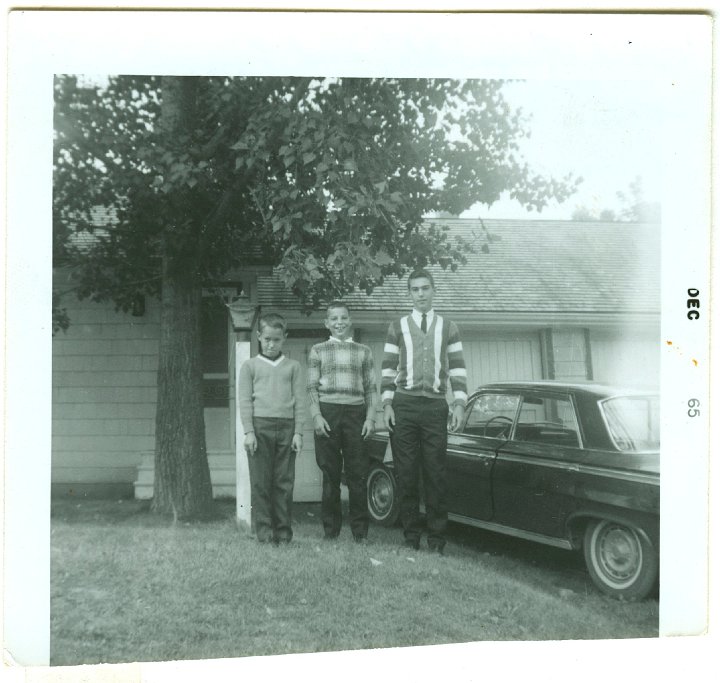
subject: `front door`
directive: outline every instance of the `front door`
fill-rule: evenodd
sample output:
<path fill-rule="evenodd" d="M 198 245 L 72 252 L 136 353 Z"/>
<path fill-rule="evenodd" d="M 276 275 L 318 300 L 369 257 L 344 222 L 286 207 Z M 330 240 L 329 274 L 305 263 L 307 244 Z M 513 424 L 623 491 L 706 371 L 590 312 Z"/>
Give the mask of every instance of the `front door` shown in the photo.
<path fill-rule="evenodd" d="M 495 509 L 494 522 L 553 537 L 565 536 L 564 524 L 569 510 L 568 505 L 574 494 L 572 488 L 576 480 L 578 455 L 581 441 L 574 405 L 569 395 L 528 393 L 523 398 L 513 437 L 498 450 L 493 479 L 493 490 Z"/>
<path fill-rule="evenodd" d="M 490 520 L 493 515 L 492 486 L 492 474 L 497 450 L 509 436 L 520 399 L 516 396 L 499 393 L 481 393 L 471 399 L 466 409 L 461 429 L 448 435 L 447 484 L 448 508 L 450 513 L 477 520 Z"/>

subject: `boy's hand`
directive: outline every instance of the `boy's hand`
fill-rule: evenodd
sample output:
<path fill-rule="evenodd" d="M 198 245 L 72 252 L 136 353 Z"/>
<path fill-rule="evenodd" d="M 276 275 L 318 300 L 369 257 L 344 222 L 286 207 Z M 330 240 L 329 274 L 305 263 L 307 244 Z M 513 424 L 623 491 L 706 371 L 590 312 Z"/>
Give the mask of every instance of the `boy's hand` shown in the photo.
<path fill-rule="evenodd" d="M 366 439 L 371 436 L 374 432 L 375 428 L 375 424 L 373 420 L 366 419 L 364 423 L 362 428 L 361 435 L 364 439 Z"/>
<path fill-rule="evenodd" d="M 316 415 L 314 419 L 314 428 L 315 432 L 318 436 L 322 436 L 329 437 L 330 432 L 331 430 L 328 423 L 322 415 Z"/>
<path fill-rule="evenodd" d="M 450 421 L 450 431 L 455 432 L 460 427 L 464 413 L 464 408 L 461 404 L 457 404 L 452 407 L 452 411 Z"/>
<path fill-rule="evenodd" d="M 392 433 L 395 425 L 395 419 L 394 410 L 391 404 L 386 404 L 383 411 L 385 424 L 389 432 Z"/>
<path fill-rule="evenodd" d="M 296 433 L 293 437 L 291 449 L 298 455 L 302 449 L 302 434 Z"/>
<path fill-rule="evenodd" d="M 244 442 L 244 446 L 246 451 L 249 456 L 253 456 L 257 448 L 257 442 L 256 437 L 254 432 L 249 432 L 245 435 Z"/>

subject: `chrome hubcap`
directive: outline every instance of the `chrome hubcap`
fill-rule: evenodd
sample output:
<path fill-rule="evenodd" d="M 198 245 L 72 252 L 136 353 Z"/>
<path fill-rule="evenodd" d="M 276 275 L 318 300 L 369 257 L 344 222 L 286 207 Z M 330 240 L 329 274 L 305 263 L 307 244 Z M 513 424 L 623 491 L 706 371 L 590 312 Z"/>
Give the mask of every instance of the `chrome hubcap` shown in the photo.
<path fill-rule="evenodd" d="M 626 528 L 612 525 L 608 525 L 601 532 L 597 545 L 600 565 L 605 574 L 616 583 L 629 583 L 637 577 L 642 563 L 642 551 L 640 543 L 635 532 Z"/>
<path fill-rule="evenodd" d="M 372 480 L 371 493 L 371 500 L 376 513 L 381 516 L 387 513 L 391 506 L 393 494 L 391 484 L 385 476 L 378 475 Z"/>

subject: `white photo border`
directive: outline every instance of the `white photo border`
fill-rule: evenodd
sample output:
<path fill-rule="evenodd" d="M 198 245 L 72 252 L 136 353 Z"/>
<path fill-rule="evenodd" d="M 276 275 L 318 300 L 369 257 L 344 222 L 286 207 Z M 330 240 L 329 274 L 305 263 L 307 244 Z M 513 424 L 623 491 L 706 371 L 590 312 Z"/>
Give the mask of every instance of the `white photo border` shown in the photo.
<path fill-rule="evenodd" d="M 688 399 L 695 398 L 709 408 L 709 315 L 692 322 L 687 318 L 689 289 L 699 289 L 703 314 L 709 313 L 710 241 L 710 117 L 712 25 L 710 16 L 646 14 L 512 15 L 405 14 L 156 12 L 14 12 L 9 17 L 9 62 L 6 347 L 5 555 L 4 566 L 5 648 L 18 663 L 43 665 L 49 658 L 49 548 L 51 316 L 52 79 L 55 73 L 314 75 L 590 79 L 655 79 L 667 84 L 668 123 L 665 147 L 662 250 L 662 407 L 663 420 L 661 601 L 660 630 L 662 636 L 702 634 L 707 626 L 708 411 L 699 420 L 688 417 Z M 418 648 L 413 660 L 432 672 L 435 660 L 457 652 L 496 664 L 509 661 L 530 676 L 538 666 L 515 656 L 518 648 L 577 663 L 603 646 L 626 650 L 627 643 L 593 643 L 551 644 L 479 644 Z M 634 642 L 632 651 L 659 662 L 678 646 L 677 643 Z M 402 651 L 374 651 L 341 655 L 371 668 L 370 660 L 408 659 Z M 239 671 L 273 670 L 284 665 L 275 658 L 233 660 Z M 179 665 L 188 679 L 194 663 L 146 666 L 143 677 L 151 678 Z M 307 670 L 318 664 L 332 668 L 340 653 L 313 656 Z M 305 668 L 309 655 L 284 658 L 289 671 Z M 212 663 L 218 672 L 231 663 Z"/>

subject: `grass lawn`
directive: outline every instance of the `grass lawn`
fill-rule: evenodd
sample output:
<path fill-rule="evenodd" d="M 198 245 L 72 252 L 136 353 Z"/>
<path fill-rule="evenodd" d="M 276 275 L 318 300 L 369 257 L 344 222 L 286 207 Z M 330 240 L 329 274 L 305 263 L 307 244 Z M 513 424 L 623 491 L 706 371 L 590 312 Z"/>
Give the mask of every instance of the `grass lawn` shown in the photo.
<path fill-rule="evenodd" d="M 346 526 L 337 542 L 323 542 L 318 505 L 295 505 L 294 541 L 286 548 L 261 545 L 234 524 L 234 502 L 218 502 L 219 520 L 210 523 L 180 524 L 149 514 L 147 503 L 136 501 L 85 501 L 53 500 L 51 550 L 51 665 L 63 665 L 235 657 L 270 654 L 315 652 L 477 641 L 622 638 L 658 636 L 658 602 L 624 603 L 601 596 L 571 561 L 568 568 L 557 567 L 556 555 L 540 563 L 527 554 L 544 549 L 531 543 L 494 551 L 495 538 L 481 537 L 453 529 L 445 558 L 401 547 L 402 530 L 371 527 L 368 545 L 355 545 Z"/>

